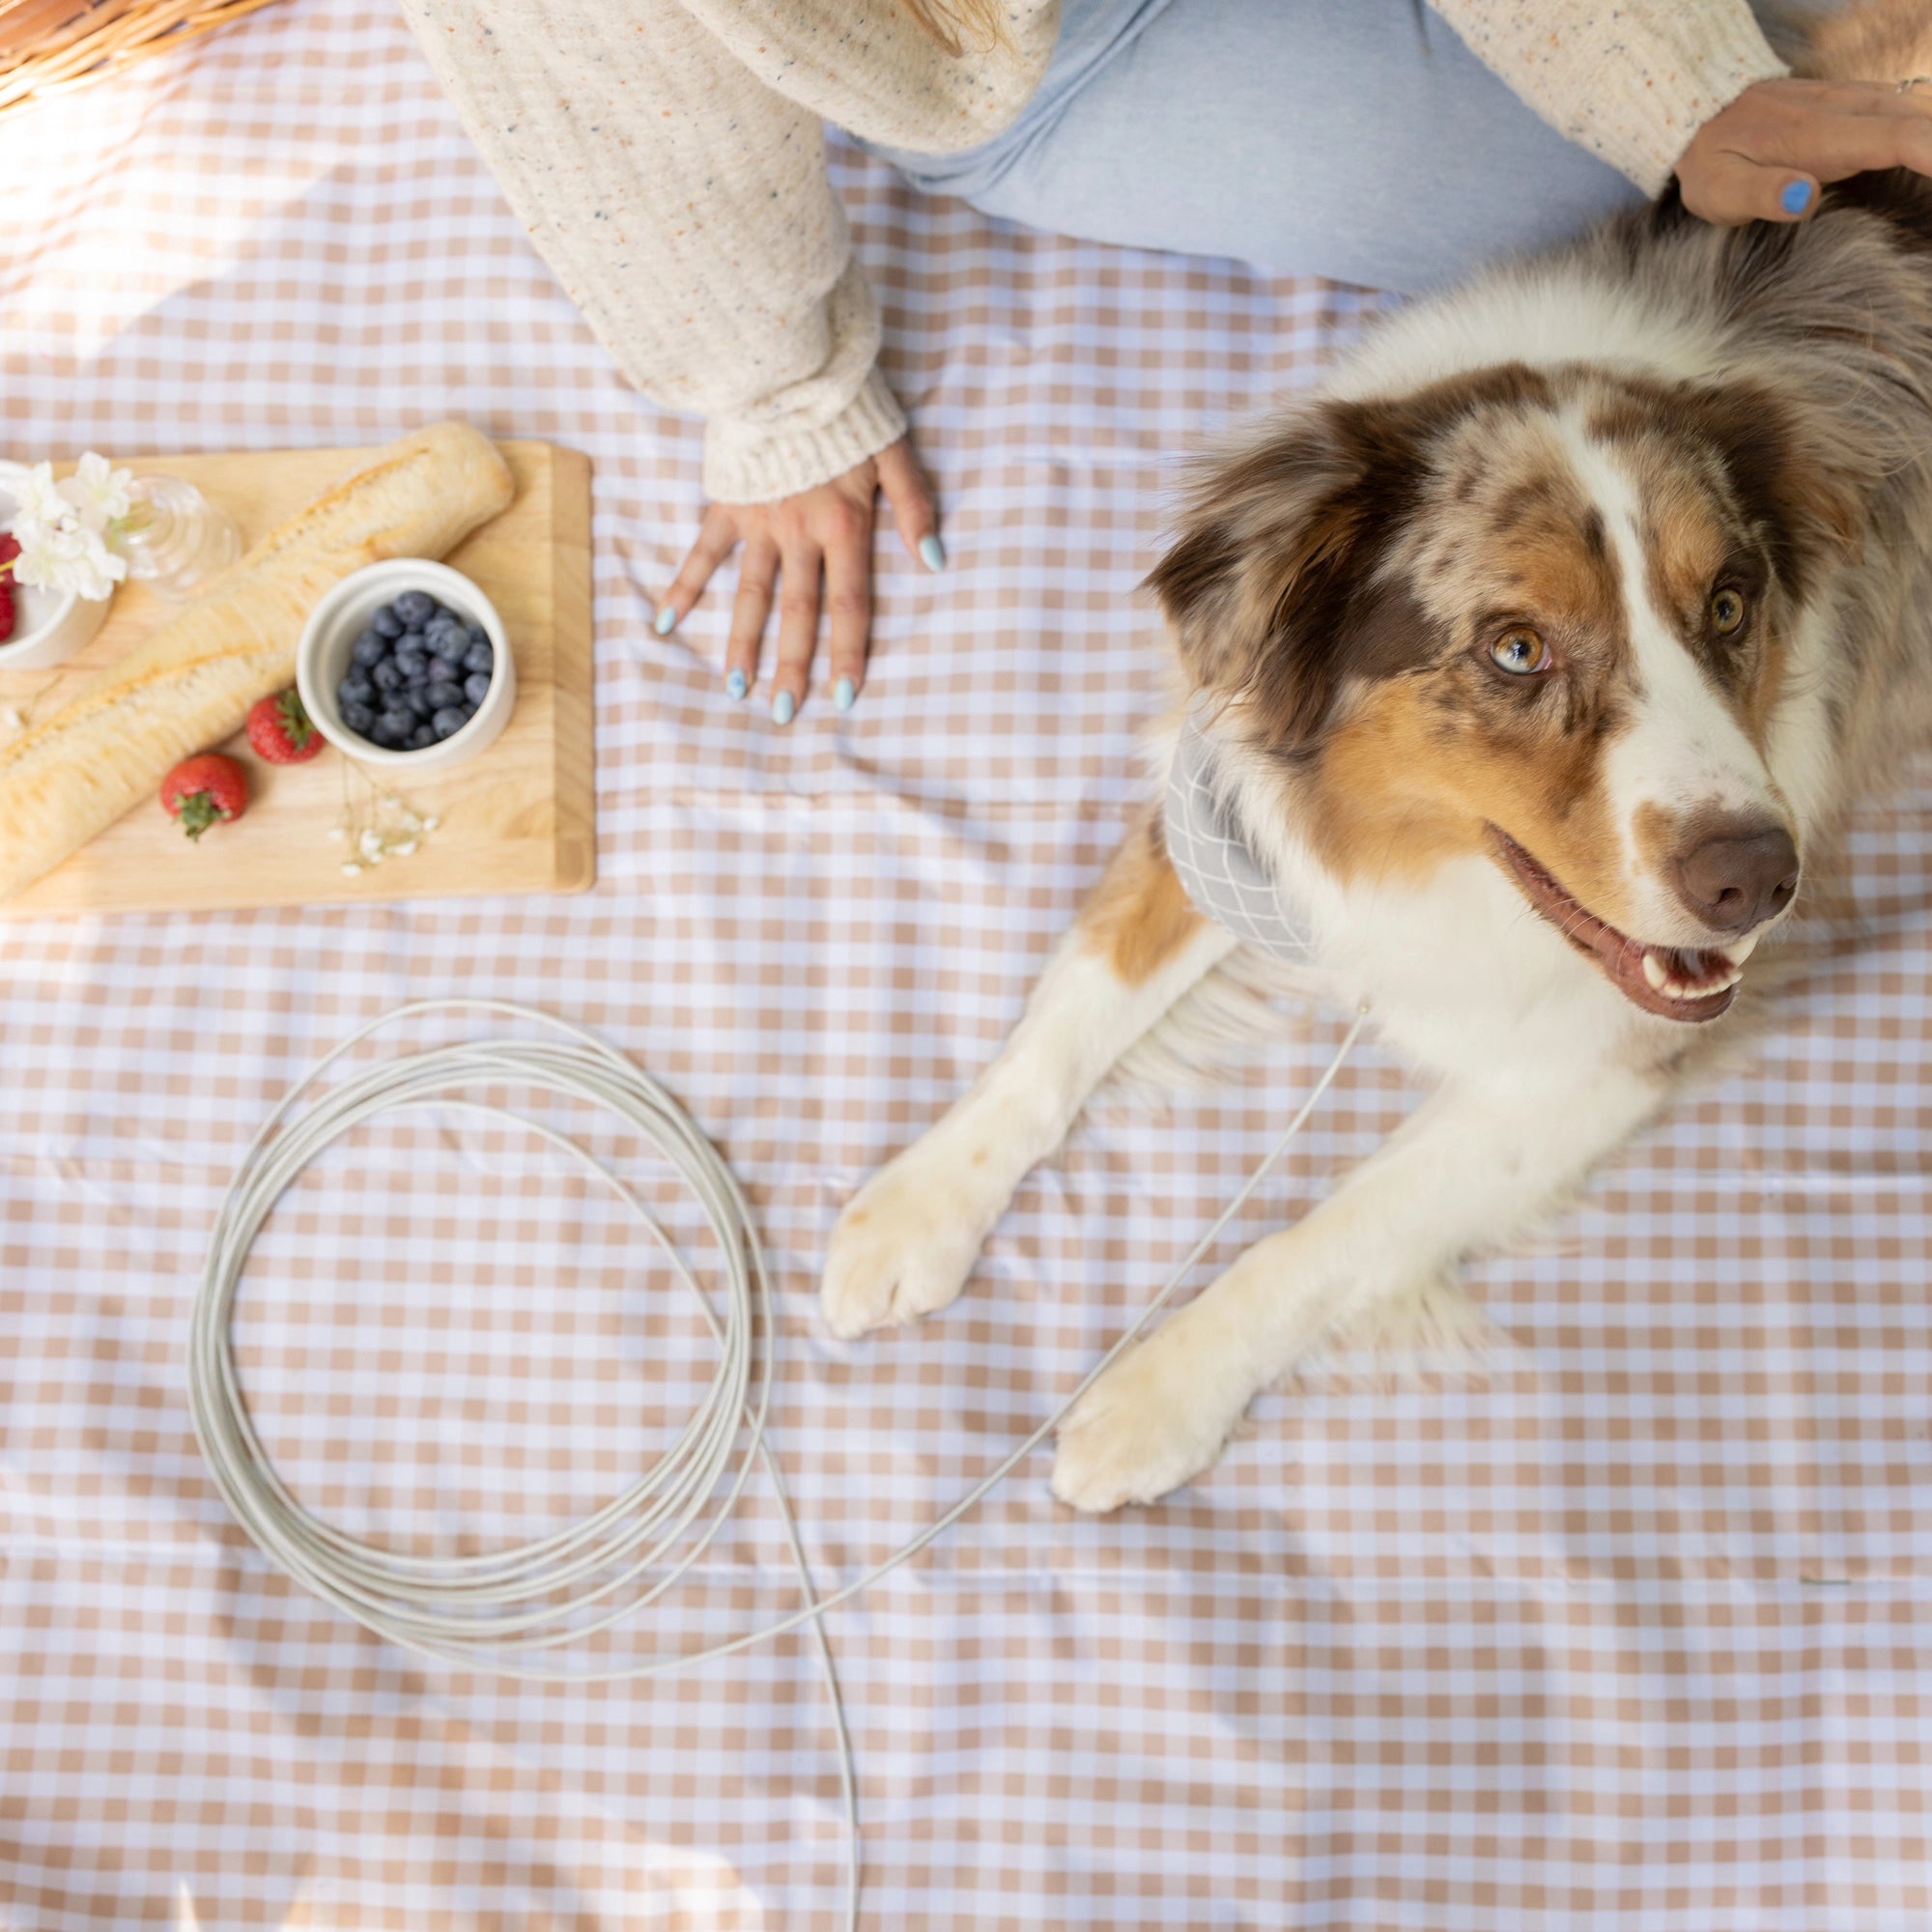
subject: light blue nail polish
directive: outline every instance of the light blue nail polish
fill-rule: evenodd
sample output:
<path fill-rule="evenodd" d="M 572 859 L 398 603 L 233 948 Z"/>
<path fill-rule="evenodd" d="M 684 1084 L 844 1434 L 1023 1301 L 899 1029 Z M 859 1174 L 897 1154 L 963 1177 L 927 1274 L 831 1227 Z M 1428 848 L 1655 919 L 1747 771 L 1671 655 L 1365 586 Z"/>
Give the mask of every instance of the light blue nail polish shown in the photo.
<path fill-rule="evenodd" d="M 843 713 L 851 710 L 856 698 L 856 690 L 853 680 L 849 677 L 841 677 L 835 686 L 834 695 L 835 707 L 838 712 Z"/>
<path fill-rule="evenodd" d="M 727 676 L 725 686 L 728 696 L 734 700 L 741 700 L 748 695 L 749 685 L 746 673 L 743 669 L 734 668 Z"/>
<path fill-rule="evenodd" d="M 668 636 L 676 623 L 676 612 L 673 607 L 666 605 L 659 609 L 653 621 L 653 631 L 659 637 Z"/>
<path fill-rule="evenodd" d="M 936 573 L 944 570 L 946 563 L 946 555 L 939 537 L 934 534 L 929 534 L 922 539 L 918 547 L 919 556 L 927 570 Z"/>
<path fill-rule="evenodd" d="M 773 721 L 781 726 L 790 724 L 795 714 L 795 701 L 791 693 L 781 690 L 775 697 L 772 710 Z"/>
<path fill-rule="evenodd" d="M 1788 184 L 1782 191 L 1780 198 L 1782 208 L 1788 213 L 1794 214 L 1803 213 L 1809 205 L 1812 194 L 1811 185 L 1806 182 L 1795 180 Z"/>

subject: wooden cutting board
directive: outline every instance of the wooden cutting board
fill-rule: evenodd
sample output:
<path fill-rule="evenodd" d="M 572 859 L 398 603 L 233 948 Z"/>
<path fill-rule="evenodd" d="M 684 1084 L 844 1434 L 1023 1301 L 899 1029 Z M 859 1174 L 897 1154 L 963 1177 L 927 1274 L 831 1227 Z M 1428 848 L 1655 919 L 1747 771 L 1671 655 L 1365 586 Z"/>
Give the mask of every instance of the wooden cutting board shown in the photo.
<path fill-rule="evenodd" d="M 474 760 L 448 772 L 383 781 L 421 815 L 440 821 L 414 853 L 344 876 L 345 846 L 329 838 L 351 802 L 365 808 L 370 795 L 362 771 L 331 748 L 303 766 L 270 767 L 255 757 L 242 735 L 222 748 L 247 766 L 252 800 L 245 815 L 191 843 L 156 803 L 144 803 L 45 878 L 0 907 L 0 918 L 156 910 L 185 910 L 518 893 L 574 894 L 595 883 L 588 459 L 580 453 L 537 441 L 497 444 L 517 482 L 513 505 L 443 559 L 475 581 L 497 608 L 512 646 L 518 680 L 516 711 L 499 739 Z M 246 546 L 373 457 L 374 448 L 117 459 L 188 479 L 238 520 Z M 0 710 L 59 704 L 62 672 L 113 661 L 175 609 L 133 582 L 120 587 L 104 627 L 68 668 L 0 673 Z"/>

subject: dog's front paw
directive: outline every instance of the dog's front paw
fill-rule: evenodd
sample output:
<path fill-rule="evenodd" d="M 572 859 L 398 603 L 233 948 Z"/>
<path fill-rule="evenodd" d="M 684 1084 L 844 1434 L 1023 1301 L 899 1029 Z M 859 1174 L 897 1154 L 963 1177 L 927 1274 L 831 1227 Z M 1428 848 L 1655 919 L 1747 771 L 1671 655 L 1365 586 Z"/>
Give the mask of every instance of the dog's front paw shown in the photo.
<path fill-rule="evenodd" d="M 849 1203 L 832 1232 L 821 1288 L 821 1308 L 829 1328 L 847 1340 L 880 1327 L 905 1322 L 942 1309 L 955 1299 L 971 1274 L 985 1235 L 1004 1204 L 980 1204 L 950 1160 L 917 1145 L 875 1175 Z"/>
<path fill-rule="evenodd" d="M 1151 1503 L 1210 1466 L 1240 1419 L 1252 1389 L 1234 1364 L 1206 1359 L 1213 1345 L 1204 1326 L 1183 1313 L 1125 1354 L 1082 1397 L 1060 1426 L 1051 1489 L 1060 1499 L 1082 1511 L 1106 1512 L 1129 1503 Z"/>

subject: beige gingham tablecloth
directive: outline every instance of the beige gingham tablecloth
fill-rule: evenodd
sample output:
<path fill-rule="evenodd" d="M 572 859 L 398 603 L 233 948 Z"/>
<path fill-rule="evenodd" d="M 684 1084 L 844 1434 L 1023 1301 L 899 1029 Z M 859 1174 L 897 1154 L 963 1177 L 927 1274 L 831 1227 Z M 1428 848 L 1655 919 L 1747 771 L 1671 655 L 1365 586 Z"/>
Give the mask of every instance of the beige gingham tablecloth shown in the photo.
<path fill-rule="evenodd" d="M 1047 1413 L 1226 1201 L 1336 1043 L 1329 1014 L 1165 1113 L 1106 1105 L 1022 1189 L 965 1300 L 918 1330 L 841 1346 L 815 1321 L 815 1272 L 836 1209 L 871 1167 L 934 1118 L 993 1048 L 1131 809 L 1136 737 L 1159 690 L 1158 628 L 1133 587 L 1151 559 L 1176 451 L 1236 410 L 1310 377 L 1377 302 L 1328 286 L 1029 236 L 909 193 L 847 153 L 836 164 L 887 319 L 892 372 L 942 490 L 951 570 L 928 579 L 882 537 L 875 668 L 848 719 L 816 695 L 788 732 L 722 696 L 723 589 L 668 642 L 647 621 L 699 508 L 697 432 L 630 393 L 526 244 L 396 18 L 373 0 L 296 0 L 114 85 L 0 126 L 0 445 L 11 456 L 375 442 L 444 414 L 583 448 L 595 461 L 600 868 L 591 895 L 0 926 L 0 1916 L 8 1927 L 795 1928 L 838 1922 L 844 1834 L 824 1693 L 803 1636 L 647 1687 L 537 1689 L 419 1664 L 274 1574 L 228 1520 L 196 1453 L 185 1399 L 185 1316 L 206 1236 L 232 1161 L 290 1077 L 355 1025 L 412 997 L 465 993 L 529 1001 L 599 1029 L 668 1082 L 744 1178 L 779 1272 L 782 1364 L 772 1427 L 821 1587 L 853 1577 L 900 1544 Z M 1620 1159 L 1538 1250 L 1470 1270 L 1495 1331 L 1475 1373 L 1405 1381 L 1337 1371 L 1267 1398 L 1219 1468 L 1159 1509 L 1085 1521 L 1051 1503 L 1044 1453 L 929 1554 L 829 1618 L 861 1772 L 868 1927 L 1279 1927 L 1416 1932 L 1905 1932 L 1932 1920 L 1926 1817 L 1932 1591 L 1926 1166 L 1932 788 L 1866 813 L 1797 1004 L 1756 1061 Z M 270 1444 L 297 1493 L 360 1533 L 455 1549 L 556 1525 L 610 1493 L 683 1419 L 710 1370 L 699 1323 L 619 1213 L 533 1140 L 440 1118 L 364 1131 L 327 1157 L 269 1223 L 241 1307 L 242 1372 Z M 792 1608 L 795 1584 L 758 1479 L 738 1520 L 665 1609 L 604 1653 L 698 1647 Z M 1364 1051 L 1220 1251 L 1297 1211 L 1411 1104 L 1399 1070 Z M 704 1260 L 692 1208 L 635 1147 L 562 1114 L 634 1171 Z"/>

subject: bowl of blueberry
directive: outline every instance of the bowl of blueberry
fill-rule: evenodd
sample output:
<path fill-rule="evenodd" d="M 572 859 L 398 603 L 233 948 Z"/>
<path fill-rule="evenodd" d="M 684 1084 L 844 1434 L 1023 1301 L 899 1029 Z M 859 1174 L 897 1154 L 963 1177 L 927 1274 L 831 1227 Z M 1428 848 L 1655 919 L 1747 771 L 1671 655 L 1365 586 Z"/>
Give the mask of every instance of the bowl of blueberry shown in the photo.
<path fill-rule="evenodd" d="M 312 611 L 298 647 L 298 684 L 303 705 L 324 737 L 347 754 L 369 764 L 427 770 L 462 763 L 492 744 L 507 722 L 515 702 L 515 668 L 500 620 L 487 598 L 471 581 L 442 563 L 399 557 L 369 566 L 336 582 Z"/>

